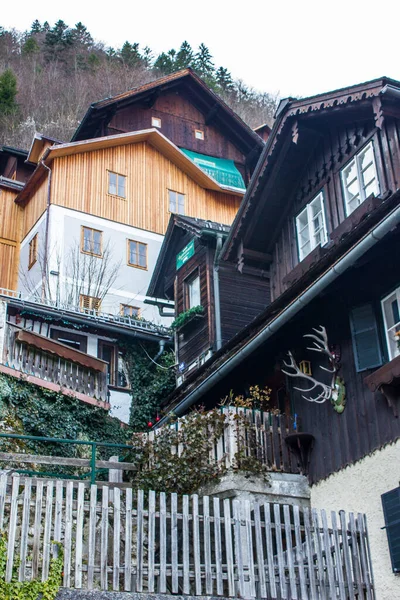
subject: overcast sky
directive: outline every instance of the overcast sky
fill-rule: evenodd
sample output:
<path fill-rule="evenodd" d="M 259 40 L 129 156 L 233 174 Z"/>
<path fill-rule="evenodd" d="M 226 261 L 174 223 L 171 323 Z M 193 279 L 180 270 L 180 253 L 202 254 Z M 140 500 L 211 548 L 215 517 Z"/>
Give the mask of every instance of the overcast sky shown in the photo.
<path fill-rule="evenodd" d="M 29 29 L 33 20 L 54 22 L 61 19 L 71 26 L 81 20 L 95 39 L 115 48 L 121 47 L 125 40 L 150 46 L 155 54 L 178 47 L 185 38 L 195 49 L 202 41 L 209 47 L 216 65 L 227 67 L 233 76 L 261 91 L 277 93 L 282 97 L 290 95 L 306 96 L 361 82 L 385 75 L 400 80 L 400 68 L 398 34 L 400 3 L 387 0 L 377 2 L 354 0 L 312 0 L 271 2 L 267 0 L 240 1 L 212 0 L 159 0 L 143 1 L 67 0 L 63 2 L 37 3 L 21 0 L 17 2 L 4 2 L 0 12 L 0 25 L 6 28 Z"/>

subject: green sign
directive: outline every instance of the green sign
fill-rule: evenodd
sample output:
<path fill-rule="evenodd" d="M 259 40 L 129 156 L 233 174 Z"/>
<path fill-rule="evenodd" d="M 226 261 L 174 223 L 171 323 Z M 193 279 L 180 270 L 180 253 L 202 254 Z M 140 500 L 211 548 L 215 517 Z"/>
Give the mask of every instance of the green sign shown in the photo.
<path fill-rule="evenodd" d="M 194 238 L 177 254 L 176 259 L 176 268 L 177 270 L 181 268 L 194 254 Z"/>

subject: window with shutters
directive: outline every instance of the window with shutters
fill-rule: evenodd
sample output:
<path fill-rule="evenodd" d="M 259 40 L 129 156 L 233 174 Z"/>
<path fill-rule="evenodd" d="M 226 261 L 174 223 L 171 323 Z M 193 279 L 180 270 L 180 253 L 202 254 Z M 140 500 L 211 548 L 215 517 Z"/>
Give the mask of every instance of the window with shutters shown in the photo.
<path fill-rule="evenodd" d="M 100 310 L 101 306 L 101 299 L 99 298 L 81 294 L 80 297 L 80 308 L 84 310 L 92 310 L 97 312 Z"/>
<path fill-rule="evenodd" d="M 368 303 L 354 308 L 350 311 L 350 319 L 354 356 L 356 368 L 358 372 L 377 367 L 382 364 L 382 357 L 379 337 L 377 324 L 374 309 L 372 304 Z"/>
<path fill-rule="evenodd" d="M 388 542 L 389 549 L 393 572 L 396 573 L 400 573 L 400 486 L 380 496 L 381 497 L 385 522 L 385 526 Z"/>
<path fill-rule="evenodd" d="M 142 269 L 147 269 L 147 244 L 145 243 L 134 240 L 128 240 L 127 249 L 127 265 Z"/>
<path fill-rule="evenodd" d="M 385 327 L 385 332 L 388 349 L 389 360 L 394 358 L 400 354 L 400 286 L 382 300 L 382 308 Z"/>

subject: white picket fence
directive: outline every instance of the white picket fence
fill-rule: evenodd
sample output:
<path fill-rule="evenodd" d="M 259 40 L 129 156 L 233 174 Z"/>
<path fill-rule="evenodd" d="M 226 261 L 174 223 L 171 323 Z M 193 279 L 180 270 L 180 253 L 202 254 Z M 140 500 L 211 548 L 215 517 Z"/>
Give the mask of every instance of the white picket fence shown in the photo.
<path fill-rule="evenodd" d="M 36 577 L 47 578 L 51 557 L 58 551 L 52 540 L 60 541 L 64 549 L 64 587 L 76 588 L 234 597 L 296 600 L 325 599 L 374 599 L 367 531 L 364 516 L 344 513 L 327 515 L 325 511 L 301 510 L 295 506 L 262 503 L 253 505 L 246 501 L 150 492 L 95 486 L 82 482 L 45 480 L 3 475 L 0 479 L 0 527 L 8 536 L 7 579 L 11 578 L 14 564 L 19 564 L 19 577 L 21 581 Z"/>

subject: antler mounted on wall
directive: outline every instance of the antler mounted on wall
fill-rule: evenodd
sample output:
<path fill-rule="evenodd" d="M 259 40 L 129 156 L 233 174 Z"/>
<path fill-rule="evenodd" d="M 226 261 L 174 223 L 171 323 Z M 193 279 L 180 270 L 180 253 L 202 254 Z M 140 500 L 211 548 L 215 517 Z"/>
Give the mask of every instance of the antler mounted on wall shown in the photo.
<path fill-rule="evenodd" d="M 334 408 L 338 413 L 342 413 L 345 407 L 346 400 L 345 391 L 345 385 L 343 379 L 336 375 L 340 367 L 336 356 L 329 348 L 328 339 L 325 327 L 321 326 L 319 329 L 313 328 L 314 334 L 306 334 L 302 337 L 313 339 L 313 346 L 307 348 L 307 349 L 327 356 L 330 364 L 329 368 L 320 365 L 321 369 L 331 374 L 331 379 L 330 384 L 324 383 L 307 374 L 302 372 L 290 351 L 288 352 L 289 362 L 284 361 L 285 367 L 292 370 L 292 373 L 282 368 L 282 372 L 291 377 L 297 377 L 306 380 L 310 385 L 304 388 L 296 387 L 293 388 L 303 393 L 301 397 L 310 402 L 323 403 L 329 399 L 332 403 Z M 315 389 L 317 393 L 310 396 L 304 395 L 304 392 L 312 392 Z"/>

